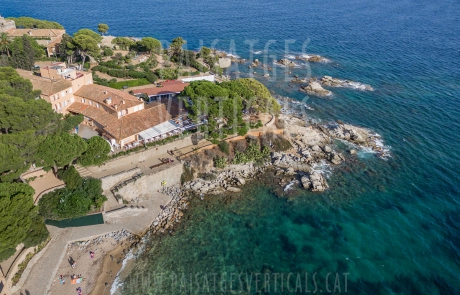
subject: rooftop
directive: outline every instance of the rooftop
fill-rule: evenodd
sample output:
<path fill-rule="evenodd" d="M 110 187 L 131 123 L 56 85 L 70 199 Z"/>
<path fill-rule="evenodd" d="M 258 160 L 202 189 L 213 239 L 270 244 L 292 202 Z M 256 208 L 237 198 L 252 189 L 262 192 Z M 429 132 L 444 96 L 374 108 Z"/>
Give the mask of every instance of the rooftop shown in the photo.
<path fill-rule="evenodd" d="M 122 110 L 144 103 L 136 97 L 130 94 L 123 91 L 104 86 L 93 84 L 89 84 L 81 87 L 74 95 L 78 96 L 95 101 L 99 103 L 115 109 L 115 105 L 117 106 L 117 110 Z M 107 102 L 107 98 L 111 98 L 111 102 L 109 105 Z"/>
<path fill-rule="evenodd" d="M 22 29 L 14 28 L 16 29 L 11 29 L 7 31 L 8 35 L 12 37 L 20 37 L 24 35 L 25 34 L 34 37 L 49 37 L 54 38 L 62 36 L 65 32 L 65 30 L 59 29 L 32 29 L 28 28 Z"/>
<path fill-rule="evenodd" d="M 171 116 L 167 111 L 165 105 L 161 104 L 151 108 L 142 110 L 135 113 L 130 116 L 124 116 L 119 119 L 113 115 L 95 107 L 83 103 L 75 102 L 68 107 L 68 111 L 81 114 L 94 120 L 103 126 L 104 126 L 104 130 L 115 138 L 119 140 L 132 136 L 150 128 L 170 120 Z"/>
<path fill-rule="evenodd" d="M 179 93 L 185 89 L 183 88 L 188 87 L 189 83 L 185 83 L 181 81 L 166 81 L 161 83 L 163 87 L 157 87 L 147 88 L 136 90 L 140 93 L 145 93 L 150 96 L 153 95 L 170 94 L 175 93 Z"/>
<path fill-rule="evenodd" d="M 72 84 L 68 81 L 62 79 L 54 80 L 35 75 L 30 71 L 23 70 L 19 69 L 15 69 L 22 78 L 29 79 L 33 86 L 33 90 L 41 90 L 42 94 L 49 96 L 64 90 L 72 87 Z"/>

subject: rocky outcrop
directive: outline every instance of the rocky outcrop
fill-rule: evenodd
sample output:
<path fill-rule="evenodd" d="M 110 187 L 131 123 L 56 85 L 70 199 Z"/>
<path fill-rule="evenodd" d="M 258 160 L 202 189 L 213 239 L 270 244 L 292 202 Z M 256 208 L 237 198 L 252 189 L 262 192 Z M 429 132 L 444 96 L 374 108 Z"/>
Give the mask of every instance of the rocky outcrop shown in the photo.
<path fill-rule="evenodd" d="M 218 66 L 223 69 L 225 68 L 229 68 L 231 66 L 232 60 L 230 58 L 224 57 L 223 58 L 219 58 L 218 62 Z"/>
<path fill-rule="evenodd" d="M 330 60 L 319 55 L 303 55 L 301 56 L 296 56 L 296 59 L 311 62 L 330 62 Z"/>
<path fill-rule="evenodd" d="M 308 79 L 306 78 L 300 78 L 296 75 L 295 74 L 294 79 L 293 79 L 289 82 L 294 83 L 308 83 Z"/>
<path fill-rule="evenodd" d="M 297 65 L 292 61 L 291 61 L 288 59 L 281 59 L 277 61 L 278 64 L 288 67 L 294 67 Z"/>
<path fill-rule="evenodd" d="M 311 172 L 307 175 L 302 177 L 301 180 L 302 186 L 306 189 L 311 190 L 315 192 L 322 192 L 329 188 L 328 184 L 327 184 L 326 180 L 321 173 L 317 171 L 312 171 L 314 172 Z"/>
<path fill-rule="evenodd" d="M 261 63 L 258 59 L 256 59 L 251 63 L 250 67 L 257 67 L 262 64 Z"/>
<path fill-rule="evenodd" d="M 332 95 L 332 92 L 323 88 L 319 82 L 315 81 L 310 81 L 308 85 L 306 86 L 301 86 L 300 90 L 305 92 L 308 94 L 323 97 L 328 97 Z"/>
<path fill-rule="evenodd" d="M 337 87 L 344 87 L 349 88 L 366 91 L 373 91 L 374 89 L 369 85 L 358 82 L 356 82 L 348 80 L 344 80 L 333 78 L 330 76 L 323 76 L 319 81 L 319 82 L 322 86 Z"/>
<path fill-rule="evenodd" d="M 261 173 L 263 170 L 263 168 L 256 168 L 251 164 L 247 164 L 245 165 L 236 165 L 235 164 L 236 168 L 232 170 L 227 170 L 223 171 L 216 175 L 216 179 L 211 181 L 207 181 L 202 179 L 197 179 L 186 183 L 183 185 L 183 189 L 191 191 L 196 194 L 220 194 L 226 191 L 231 192 L 240 192 L 240 188 L 238 186 L 246 185 L 246 180 L 254 177 L 257 173 Z"/>
<path fill-rule="evenodd" d="M 369 142 L 369 133 L 366 129 L 346 124 L 329 124 L 324 126 L 323 131 L 330 136 L 335 139 L 340 139 L 352 142 L 361 145 L 368 146 Z"/>

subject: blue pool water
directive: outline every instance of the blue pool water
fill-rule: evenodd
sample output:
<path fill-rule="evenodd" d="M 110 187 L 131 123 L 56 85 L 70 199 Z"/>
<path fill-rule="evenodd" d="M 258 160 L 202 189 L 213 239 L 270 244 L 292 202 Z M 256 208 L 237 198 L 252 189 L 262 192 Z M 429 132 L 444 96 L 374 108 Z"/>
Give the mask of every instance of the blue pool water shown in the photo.
<path fill-rule="evenodd" d="M 134 268 L 132 276 L 149 273 L 216 273 L 229 272 L 260 273 L 318 272 L 323 279 L 329 272 L 348 273 L 348 294 L 458 294 L 460 289 L 460 158 L 458 154 L 460 143 L 460 40 L 458 36 L 460 25 L 460 1 L 367 1 L 361 0 L 341 1 L 243 0 L 227 1 L 138 1 L 51 1 L 47 0 L 1 1 L 0 14 L 7 16 L 25 15 L 58 21 L 71 33 L 82 27 L 96 28 L 99 22 L 109 23 L 111 35 L 152 36 L 165 42 L 179 36 L 187 40 L 189 49 L 196 49 L 202 44 L 233 52 L 248 59 L 251 53 L 247 40 L 257 40 L 252 52 L 263 50 L 269 40 L 276 40 L 268 48 L 269 54 L 281 59 L 285 54 L 285 40 L 289 40 L 289 55 L 302 54 L 302 44 L 309 39 L 305 52 L 320 54 L 330 59 L 331 63 L 310 64 L 310 68 L 294 68 L 291 74 L 306 75 L 310 69 L 312 76 L 328 75 L 370 84 L 376 89 L 372 93 L 348 89 L 333 89 L 333 99 L 307 97 L 298 91 L 298 85 L 287 84 L 283 68 L 275 68 L 276 74 L 267 79 L 257 75 L 274 93 L 306 101 L 314 110 L 307 112 L 313 117 L 326 121 L 336 119 L 370 128 L 381 135 L 393 156 L 385 161 L 370 154 L 362 154 L 358 161 L 335 168 L 329 180 L 330 190 L 321 195 L 306 193 L 294 198 L 278 198 L 268 186 L 250 185 L 239 197 L 230 200 L 218 197 L 204 201 L 195 200 L 174 235 L 150 242 L 150 249 Z M 148 294 L 131 289 L 125 288 L 123 294 Z M 247 72 L 247 67 L 239 65 L 238 71 Z M 264 55 L 253 55 L 262 60 Z"/>

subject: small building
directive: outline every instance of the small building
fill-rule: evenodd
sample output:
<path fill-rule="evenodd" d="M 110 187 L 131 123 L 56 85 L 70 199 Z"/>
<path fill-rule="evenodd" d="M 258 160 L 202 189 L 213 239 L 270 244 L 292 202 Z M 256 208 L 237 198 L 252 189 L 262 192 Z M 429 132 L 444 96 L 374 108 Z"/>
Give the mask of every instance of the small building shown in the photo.
<path fill-rule="evenodd" d="M 16 70 L 20 76 L 31 81 L 34 90 L 40 90 L 41 93 L 40 97 L 52 104 L 53 108 L 56 112 L 66 114 L 67 112 L 67 107 L 75 101 L 74 93 L 80 89 L 84 85 L 92 84 L 93 82 L 91 73 L 78 71 L 73 68 L 66 68 L 65 63 L 57 62 L 45 67 L 40 68 L 41 75 L 37 75 L 32 72 L 19 69 Z"/>
<path fill-rule="evenodd" d="M 203 80 L 213 82 L 215 82 L 215 75 L 208 75 L 204 76 L 199 76 L 187 78 L 180 79 L 184 82 L 200 81 Z"/>
<path fill-rule="evenodd" d="M 18 37 L 22 37 L 23 35 L 27 35 L 35 39 L 39 45 L 45 46 L 48 57 L 55 56 L 59 56 L 59 45 L 62 41 L 62 37 L 66 31 L 62 29 L 34 29 L 26 28 L 22 29 L 14 27 L 9 29 L 5 31 L 11 39 Z M 1 17 L 0 22 L 1 24 Z"/>
<path fill-rule="evenodd" d="M 0 15 L 0 33 L 6 32 L 12 29 L 15 29 L 16 27 L 15 22 L 12 20 L 6 19 Z"/>
<path fill-rule="evenodd" d="M 146 105 L 143 99 L 134 96 L 124 91 L 104 86 L 93 84 L 92 74 L 87 72 L 81 72 L 73 68 L 67 68 L 65 63 L 57 62 L 44 67 L 40 68 L 40 75 L 28 71 L 17 69 L 18 73 L 24 78 L 30 80 L 35 90 L 41 90 L 41 98 L 51 103 L 55 111 L 63 114 L 70 113 L 84 115 L 84 124 L 91 127 L 108 140 L 112 148 L 131 147 L 168 137 L 179 133 L 194 126 L 186 119 L 187 113 L 181 102 L 168 95 L 168 100 L 154 102 Z M 167 88 L 159 87 L 155 89 L 167 89 L 167 94 L 176 94 L 183 90 L 188 84 L 180 81 L 171 81 L 170 83 L 166 82 Z"/>
<path fill-rule="evenodd" d="M 145 94 L 149 97 L 149 102 L 165 99 L 170 99 L 175 97 L 186 88 L 189 84 L 181 81 L 173 80 L 175 81 L 167 81 L 160 83 L 162 87 L 156 87 L 140 89 L 134 91 L 134 95 Z"/>
<path fill-rule="evenodd" d="M 141 140 L 145 143 L 154 140 L 164 138 L 183 131 L 177 119 L 175 120 L 164 104 L 159 103 L 146 108 L 143 100 L 120 90 L 114 89 L 99 85 L 92 84 L 83 86 L 80 90 L 75 93 L 76 101 L 68 108 L 68 112 L 85 115 L 85 123 L 96 128 L 114 147 L 119 148 L 125 146 L 134 146 L 139 145 Z"/>

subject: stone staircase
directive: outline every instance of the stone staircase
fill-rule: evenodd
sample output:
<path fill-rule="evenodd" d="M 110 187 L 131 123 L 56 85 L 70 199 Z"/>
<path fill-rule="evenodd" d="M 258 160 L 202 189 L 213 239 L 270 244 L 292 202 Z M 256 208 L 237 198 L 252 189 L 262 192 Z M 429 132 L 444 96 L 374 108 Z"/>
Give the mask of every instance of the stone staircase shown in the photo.
<path fill-rule="evenodd" d="M 81 166 L 77 164 L 74 166 L 77 171 L 80 175 L 82 177 L 87 177 L 91 176 L 92 173 L 84 167 Z"/>

